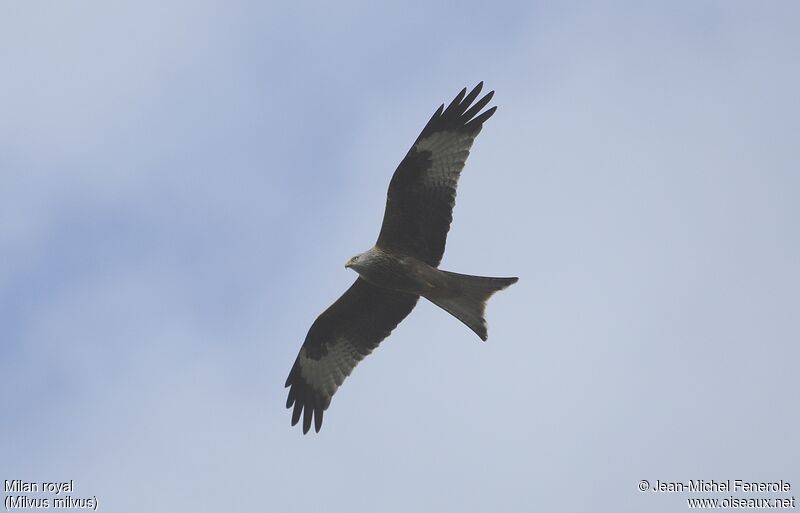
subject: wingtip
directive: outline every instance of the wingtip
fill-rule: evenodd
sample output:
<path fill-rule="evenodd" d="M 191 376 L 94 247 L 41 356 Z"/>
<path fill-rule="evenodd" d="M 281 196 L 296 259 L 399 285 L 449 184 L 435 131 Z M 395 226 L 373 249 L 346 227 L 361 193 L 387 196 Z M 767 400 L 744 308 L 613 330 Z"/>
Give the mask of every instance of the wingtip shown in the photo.
<path fill-rule="evenodd" d="M 299 421 L 302 413 L 303 408 L 302 403 L 296 400 L 295 400 L 293 413 L 292 414 L 292 426 L 296 425 Z"/>
<path fill-rule="evenodd" d="M 446 110 L 447 114 L 451 112 L 455 109 L 457 109 L 467 92 L 467 88 L 465 86 L 459 93 L 451 102 L 448 106 Z"/>
<path fill-rule="evenodd" d="M 305 408 L 302 416 L 303 418 L 302 431 L 304 436 L 311 431 L 312 423 L 314 428 L 314 432 L 319 433 L 321 429 L 323 414 L 322 416 L 322 411 L 313 410 Z M 296 418 L 293 417 L 291 426 L 295 426 L 300 421 L 300 415 Z"/>
<path fill-rule="evenodd" d="M 479 118 L 479 123 L 483 123 L 493 116 L 497 109 L 497 106 L 493 106 L 485 111 L 485 112 L 474 119 L 478 120 Z"/>
<path fill-rule="evenodd" d="M 484 85 L 482 80 L 474 87 L 470 94 L 470 96 L 474 98 L 475 97 L 482 91 L 483 85 Z"/>
<path fill-rule="evenodd" d="M 495 113 L 497 106 L 494 106 L 478 115 L 465 124 L 465 129 L 470 130 L 475 130 L 479 131 L 484 123 Z M 467 112 L 467 115 L 474 116 L 477 112 L 474 107 L 482 106 L 486 103 L 481 100 L 478 104 Z"/>

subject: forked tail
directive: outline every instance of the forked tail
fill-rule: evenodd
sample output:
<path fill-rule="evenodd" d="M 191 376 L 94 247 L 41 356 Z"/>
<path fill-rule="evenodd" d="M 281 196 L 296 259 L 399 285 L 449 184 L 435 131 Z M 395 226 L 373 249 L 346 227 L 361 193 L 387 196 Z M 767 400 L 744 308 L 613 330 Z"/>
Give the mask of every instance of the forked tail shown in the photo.
<path fill-rule="evenodd" d="M 446 271 L 440 271 L 448 276 L 448 285 L 445 289 L 439 288 L 425 295 L 426 298 L 454 316 L 470 328 L 483 340 L 487 340 L 487 324 L 484 318 L 484 314 L 487 301 L 494 293 L 505 288 L 518 281 L 518 277 L 505 278 L 485 277 L 459 274 Z"/>

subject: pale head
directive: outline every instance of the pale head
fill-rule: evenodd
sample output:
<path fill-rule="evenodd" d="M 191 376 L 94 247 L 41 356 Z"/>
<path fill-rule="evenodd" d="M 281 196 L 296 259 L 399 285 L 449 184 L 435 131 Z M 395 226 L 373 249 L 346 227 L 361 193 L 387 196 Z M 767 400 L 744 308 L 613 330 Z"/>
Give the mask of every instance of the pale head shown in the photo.
<path fill-rule="evenodd" d="M 365 252 L 354 256 L 348 260 L 345 264 L 345 268 L 350 268 L 357 272 L 359 272 L 367 267 L 372 257 L 372 249 Z"/>

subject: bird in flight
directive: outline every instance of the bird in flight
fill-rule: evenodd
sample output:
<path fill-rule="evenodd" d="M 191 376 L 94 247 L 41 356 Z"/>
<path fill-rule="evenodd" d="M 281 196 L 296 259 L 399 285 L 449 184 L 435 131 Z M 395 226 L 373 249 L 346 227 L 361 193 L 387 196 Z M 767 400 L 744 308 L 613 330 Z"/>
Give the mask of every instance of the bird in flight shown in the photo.
<path fill-rule="evenodd" d="M 350 288 L 312 324 L 286 381 L 289 391 L 286 406 L 293 409 L 292 426 L 303 417 L 303 434 L 308 432 L 313 421 L 316 432 L 320 430 L 324 413 L 336 391 L 360 360 L 371 353 L 412 310 L 421 296 L 448 312 L 466 325 L 483 340 L 487 340 L 487 326 L 484 316 L 486 302 L 492 294 L 516 282 L 518 277 L 496 278 L 459 274 L 438 269 L 445 248 L 446 238 L 451 222 L 458 180 L 474 140 L 485 122 L 494 114 L 496 107 L 480 112 L 491 100 L 494 90 L 475 102 L 482 88 L 482 81 L 468 94 L 464 88 L 447 107 L 441 105 L 428 122 L 394 173 L 389 186 L 383 222 L 377 241 L 371 249 L 349 259 L 345 265 L 360 275 Z"/>

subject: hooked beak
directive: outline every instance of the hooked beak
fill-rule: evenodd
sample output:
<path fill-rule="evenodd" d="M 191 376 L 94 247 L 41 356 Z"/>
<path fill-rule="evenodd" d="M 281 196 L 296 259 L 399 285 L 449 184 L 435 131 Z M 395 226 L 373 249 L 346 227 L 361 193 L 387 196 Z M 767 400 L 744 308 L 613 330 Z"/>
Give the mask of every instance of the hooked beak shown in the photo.
<path fill-rule="evenodd" d="M 345 264 L 345 268 L 349 268 L 352 267 L 353 259 L 354 258 L 349 258 Z"/>

